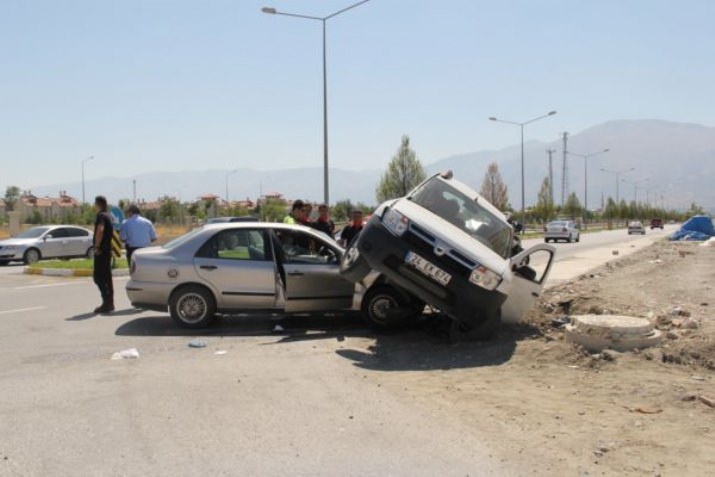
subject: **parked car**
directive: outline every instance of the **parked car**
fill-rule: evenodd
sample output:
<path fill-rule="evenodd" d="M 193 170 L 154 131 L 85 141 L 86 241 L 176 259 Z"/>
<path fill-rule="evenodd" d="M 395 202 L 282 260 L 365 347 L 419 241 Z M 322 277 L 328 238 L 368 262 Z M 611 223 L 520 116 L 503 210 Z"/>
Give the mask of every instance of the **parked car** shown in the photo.
<path fill-rule="evenodd" d="M 629 235 L 634 234 L 640 234 L 645 235 L 646 233 L 645 227 L 643 226 L 642 222 L 638 221 L 630 221 L 628 224 L 628 233 Z"/>
<path fill-rule="evenodd" d="M 651 229 L 652 230 L 656 228 L 660 228 L 662 231 L 664 228 L 664 224 L 662 219 L 651 219 L 650 227 Z"/>
<path fill-rule="evenodd" d="M 514 231 L 504 215 L 474 190 L 454 179 L 451 172 L 432 176 L 404 197 L 384 203 L 377 209 L 360 234 L 349 246 L 341 261 L 341 274 L 354 282 L 359 282 L 373 269 L 414 296 L 446 314 L 461 330 L 470 330 L 475 336 L 485 338 L 494 333 L 501 321 L 515 322 L 520 320 L 539 294 L 549 272 L 555 251 L 553 246 L 541 244 L 512 256 L 515 250 Z"/>
<path fill-rule="evenodd" d="M 545 228 L 544 241 L 547 243 L 551 241 L 557 242 L 561 239 L 570 243 L 575 242 L 580 242 L 580 231 L 574 221 L 568 220 L 561 220 L 548 223 Z"/>
<path fill-rule="evenodd" d="M 368 323 L 377 328 L 389 327 L 404 316 L 420 314 L 425 304 L 415 299 L 375 272 L 358 286 L 339 275 L 339 264 L 344 251 L 333 239 L 311 228 L 299 225 L 251 222 L 228 223 L 206 225 L 161 246 L 137 250 L 133 256 L 126 292 L 134 307 L 169 313 L 178 324 L 190 328 L 202 328 L 208 326 L 218 314 L 264 311 L 290 313 L 341 311 L 359 309 Z"/>
<path fill-rule="evenodd" d="M 0 241 L 0 265 L 5 265 L 13 261 L 22 261 L 27 264 L 31 264 L 43 259 L 62 258 L 91 257 L 93 253 L 93 240 L 92 233 L 88 230 L 80 227 L 68 225 L 55 225 L 51 226 L 40 226 L 31 228 L 12 238 Z"/>

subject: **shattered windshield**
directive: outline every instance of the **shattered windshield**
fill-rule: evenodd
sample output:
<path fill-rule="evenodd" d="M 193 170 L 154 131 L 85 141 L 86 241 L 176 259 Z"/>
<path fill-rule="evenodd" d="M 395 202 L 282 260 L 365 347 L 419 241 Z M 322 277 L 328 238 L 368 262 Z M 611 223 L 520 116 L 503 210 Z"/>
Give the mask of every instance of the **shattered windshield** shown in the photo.
<path fill-rule="evenodd" d="M 435 177 L 427 182 L 414 193 L 409 199 L 456 226 L 488 247 L 502 257 L 507 258 L 511 249 L 512 235 L 512 229 L 510 225 L 479 204 L 476 200 L 468 197 L 445 181 Z"/>

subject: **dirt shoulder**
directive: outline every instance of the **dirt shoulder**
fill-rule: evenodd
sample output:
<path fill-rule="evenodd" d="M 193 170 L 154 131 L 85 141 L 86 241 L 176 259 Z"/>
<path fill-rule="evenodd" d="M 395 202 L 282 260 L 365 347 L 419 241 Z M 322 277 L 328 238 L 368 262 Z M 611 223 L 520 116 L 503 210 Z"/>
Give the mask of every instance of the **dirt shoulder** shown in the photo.
<path fill-rule="evenodd" d="M 345 350 L 344 356 L 357 361 L 356 366 L 375 371 L 367 375 L 376 385 L 389 389 L 397 399 L 407 400 L 450 425 L 493 438 L 489 444 L 503 461 L 532 462 L 532 475 L 711 475 L 715 462 L 712 442 L 715 434 L 715 410 L 704 401 L 715 396 L 715 247 L 701 247 L 692 243 L 675 244 L 662 241 L 629 256 L 612 261 L 582 277 L 547 290 L 523 326 L 504 329 L 496 340 L 485 343 L 461 343 L 450 345 L 417 331 L 413 341 L 386 336 L 364 350 Z M 649 318 L 670 337 L 659 347 L 637 352 L 592 355 L 566 342 L 559 321 L 568 314 L 620 314 Z"/>

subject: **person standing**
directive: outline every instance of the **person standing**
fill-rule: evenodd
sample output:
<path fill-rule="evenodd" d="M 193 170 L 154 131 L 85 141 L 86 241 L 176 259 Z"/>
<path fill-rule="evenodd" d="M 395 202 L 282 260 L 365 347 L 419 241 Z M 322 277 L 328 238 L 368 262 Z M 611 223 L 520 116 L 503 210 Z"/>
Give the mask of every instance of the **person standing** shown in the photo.
<path fill-rule="evenodd" d="M 112 260 L 112 249 L 111 244 L 113 233 L 113 227 L 112 220 L 108 211 L 107 199 L 103 196 L 96 196 L 94 206 L 97 213 L 95 222 L 94 233 L 94 268 L 93 275 L 94 281 L 100 292 L 102 300 L 102 305 L 94 309 L 94 313 L 109 313 L 114 311 L 113 288 L 111 264 Z"/>
<path fill-rule="evenodd" d="M 328 206 L 322 203 L 318 208 L 319 215 L 316 221 L 312 225 L 316 229 L 326 234 L 332 238 L 335 232 L 335 226 L 334 222 L 330 219 Z"/>
<path fill-rule="evenodd" d="M 352 241 L 357 237 L 362 230 L 363 226 L 363 216 L 362 211 L 358 210 L 353 210 L 351 214 L 352 221 L 342 230 L 340 238 L 341 238 L 341 244 L 345 247 L 349 246 Z"/>
<path fill-rule="evenodd" d="M 131 266 L 131 258 L 134 252 L 138 249 L 148 247 L 157 239 L 155 228 L 150 220 L 142 216 L 137 205 L 131 205 L 127 210 L 128 218 L 122 223 L 120 233 L 120 238 L 125 244 L 128 265 Z"/>
<path fill-rule="evenodd" d="M 290 224 L 301 224 L 305 223 L 305 215 L 304 208 L 305 210 L 305 205 L 303 201 L 299 199 L 293 202 L 290 214 L 284 218 L 283 223 Z"/>

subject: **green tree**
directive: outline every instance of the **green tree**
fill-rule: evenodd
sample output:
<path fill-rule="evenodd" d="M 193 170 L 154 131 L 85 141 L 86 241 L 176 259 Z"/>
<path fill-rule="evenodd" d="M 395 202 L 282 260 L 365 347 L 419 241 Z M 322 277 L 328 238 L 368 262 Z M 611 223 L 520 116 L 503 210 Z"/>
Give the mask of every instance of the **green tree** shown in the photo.
<path fill-rule="evenodd" d="M 287 213 L 287 209 L 285 204 L 283 201 L 275 199 L 268 199 L 260 208 L 260 212 L 259 212 L 261 220 L 267 222 L 278 222 L 284 219 Z"/>
<path fill-rule="evenodd" d="M 551 186 L 549 177 L 545 177 L 539 190 L 536 207 L 534 211 L 536 216 L 540 218 L 545 222 L 551 220 L 555 215 L 555 209 L 551 194 Z"/>
<path fill-rule="evenodd" d="M 181 213 L 181 205 L 177 199 L 166 195 L 159 199 L 160 205 L 161 203 L 158 213 L 158 217 L 162 222 L 175 223 L 180 219 Z"/>
<path fill-rule="evenodd" d="M 352 211 L 354 207 L 350 199 L 346 199 L 337 202 L 331 209 L 331 216 L 334 221 L 339 222 L 343 222 L 348 221 L 350 212 Z"/>
<path fill-rule="evenodd" d="M 581 216 L 582 210 L 582 206 L 575 192 L 571 192 L 566 201 L 563 208 L 563 213 L 572 219 L 574 219 Z"/>
<path fill-rule="evenodd" d="M 509 205 L 508 192 L 507 186 L 504 183 L 498 166 L 496 162 L 492 162 L 489 166 L 481 186 L 480 194 L 488 200 L 493 206 L 502 211 L 505 211 Z"/>
<path fill-rule="evenodd" d="M 21 192 L 19 187 L 15 186 L 7 186 L 5 194 L 4 199 L 6 206 L 6 211 L 13 211 L 15 208 L 15 206 L 20 199 Z"/>
<path fill-rule="evenodd" d="M 382 176 L 376 191 L 377 200 L 381 203 L 387 200 L 404 196 L 411 190 L 420 183 L 425 180 L 426 174 L 422 165 L 416 155 L 415 151 L 410 148 L 410 138 L 403 134 L 400 147 L 389 163 L 387 170 Z"/>
<path fill-rule="evenodd" d="M 705 210 L 701 206 L 694 202 L 692 202 L 689 209 L 685 212 L 686 218 L 687 218 L 691 217 L 695 215 L 706 215 Z"/>
<path fill-rule="evenodd" d="M 618 207 L 616 203 L 613 198 L 609 197 L 606 204 L 603 214 L 604 218 L 610 222 L 615 219 L 618 219 Z"/>

